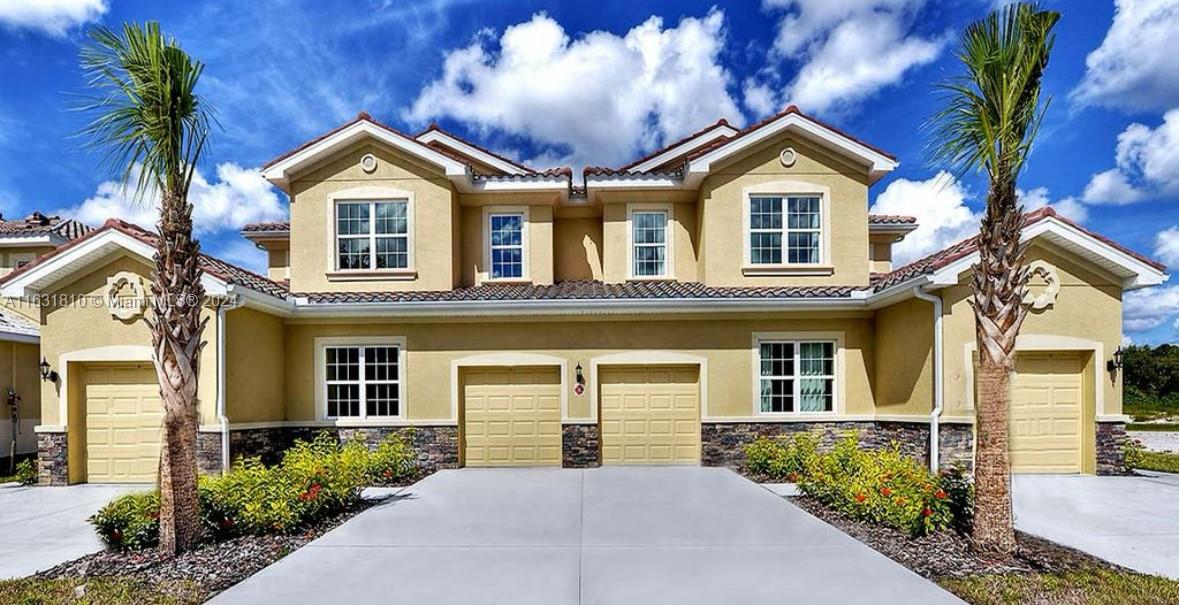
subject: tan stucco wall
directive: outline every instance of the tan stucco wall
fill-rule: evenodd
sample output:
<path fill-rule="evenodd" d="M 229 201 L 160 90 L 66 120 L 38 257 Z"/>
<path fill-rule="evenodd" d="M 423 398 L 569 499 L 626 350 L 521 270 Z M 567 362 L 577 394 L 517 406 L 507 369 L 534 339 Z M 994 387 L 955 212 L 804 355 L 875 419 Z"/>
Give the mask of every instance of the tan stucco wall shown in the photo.
<path fill-rule="evenodd" d="M 708 415 L 712 417 L 748 417 L 754 414 L 753 383 L 753 332 L 843 332 L 844 341 L 844 396 L 847 414 L 873 414 L 873 321 L 870 317 L 826 318 L 811 315 L 788 319 L 727 319 L 710 321 L 703 317 L 665 321 L 649 318 L 636 321 L 585 321 L 433 323 L 378 323 L 332 324 L 296 322 L 287 324 L 286 343 L 287 420 L 315 420 L 314 338 L 321 337 L 360 336 L 404 337 L 406 341 L 407 371 L 406 419 L 417 421 L 454 420 L 451 410 L 451 362 L 464 357 L 497 353 L 530 353 L 548 355 L 568 360 L 569 418 L 590 418 L 589 392 L 579 397 L 573 393 L 575 367 L 580 362 L 587 381 L 593 357 L 630 352 L 653 354 L 668 352 L 704 357 L 708 362 Z"/>
<path fill-rule="evenodd" d="M 225 367 L 226 389 L 226 412 L 231 423 L 272 421 L 284 419 L 284 373 L 285 367 L 284 330 L 281 318 L 250 309 L 236 309 L 225 313 L 226 362 Z"/>
<path fill-rule="evenodd" d="M 698 281 L 695 234 L 696 230 L 696 205 L 694 201 L 682 202 L 672 202 L 668 196 L 637 192 L 615 198 L 623 201 L 613 201 L 603 205 L 603 239 L 604 243 L 603 266 L 604 281 L 608 283 L 619 283 L 627 281 L 630 271 L 630 225 L 628 218 L 631 209 L 656 208 L 670 206 L 668 233 L 671 246 L 672 274 L 668 277 L 678 281 L 693 282 Z"/>
<path fill-rule="evenodd" d="M 112 316 L 104 304 L 94 302 L 104 300 L 107 278 L 120 270 L 138 273 L 147 282 L 151 268 L 144 262 L 128 256 L 121 256 L 104 263 L 96 263 L 92 271 L 49 292 L 50 300 L 63 302 L 42 309 L 41 353 L 56 371 L 61 372 L 59 359 L 62 354 L 103 347 L 132 346 L 151 346 L 151 336 L 143 319 L 123 321 Z M 215 314 L 207 310 L 203 314 L 211 319 L 202 335 L 207 344 L 201 354 L 201 372 L 198 385 L 199 409 L 202 423 L 214 422 L 216 400 L 216 341 Z M 59 405 L 63 386 L 60 380 L 56 383 L 41 382 L 41 423 L 45 425 L 61 425 L 62 421 Z M 79 374 L 73 362 L 67 370 L 67 378 L 72 384 Z"/>
<path fill-rule="evenodd" d="M 26 453 L 36 451 L 36 437 L 32 428 L 40 422 L 40 400 L 41 392 L 38 363 L 40 359 L 38 345 L 11 341 L 0 341 L 0 396 L 5 402 L 10 388 L 22 399 L 19 407 L 20 421 L 20 429 L 16 437 L 16 453 Z M 0 458 L 8 456 L 13 435 L 11 418 L 6 404 L 0 404 Z"/>
<path fill-rule="evenodd" d="M 554 254 L 554 281 L 587 280 L 603 280 L 602 254 L 603 250 L 603 223 L 601 219 L 596 217 L 560 217 L 555 220 L 553 228 Z"/>
<path fill-rule="evenodd" d="M 290 279 L 290 255 L 289 242 L 279 244 L 278 242 L 267 244 L 267 256 L 268 260 L 267 277 L 272 280 L 279 281 Z"/>
<path fill-rule="evenodd" d="M 717 286 L 782 285 L 864 285 L 868 284 L 867 170 L 853 167 L 807 142 L 782 135 L 728 165 L 716 166 L 702 184 L 699 193 L 701 224 L 699 260 L 701 282 Z M 831 197 L 830 213 L 827 220 L 830 231 L 830 255 L 823 264 L 833 264 L 834 270 L 830 276 L 745 276 L 742 272 L 745 250 L 743 190 L 748 186 L 787 180 L 804 182 L 829 188 Z M 798 158 L 793 168 L 784 167 L 779 160 L 779 152 L 788 145 L 796 150 Z"/>
<path fill-rule="evenodd" d="M 933 312 L 931 303 L 915 299 L 911 299 L 877 311 L 875 319 L 876 401 L 878 414 L 930 414 L 933 398 Z"/>
<path fill-rule="evenodd" d="M 5 246 L 0 248 L 0 276 L 6 275 L 18 267 L 15 266 L 19 260 L 30 260 L 55 249 L 55 246 Z"/>
<path fill-rule="evenodd" d="M 1044 260 L 1056 267 L 1062 287 L 1054 305 L 1046 309 L 1029 313 L 1020 332 L 1022 338 L 1033 336 L 1044 337 L 1061 336 L 1101 342 L 1105 359 L 1089 360 L 1089 365 L 1096 365 L 1097 371 L 1090 367 L 1086 370 L 1091 381 L 1095 371 L 1100 373 L 1104 400 L 1104 414 L 1121 414 L 1122 374 L 1113 377 L 1105 371 L 1105 362 L 1122 342 L 1121 285 L 1099 271 L 1071 260 L 1043 245 L 1033 245 L 1027 255 L 1027 261 Z M 958 285 L 944 290 L 941 294 L 945 303 L 945 384 L 946 414 L 955 416 L 972 415 L 974 411 L 966 407 L 968 389 L 966 366 L 967 345 L 973 346 L 975 339 L 973 311 L 968 303 L 969 288 L 968 273 Z"/>
<path fill-rule="evenodd" d="M 450 290 L 456 283 L 456 247 L 452 243 L 457 219 L 455 202 L 449 180 L 434 168 L 428 168 L 383 145 L 366 142 L 340 152 L 322 165 L 294 178 L 291 185 L 291 291 L 363 291 Z M 328 194 L 363 186 L 388 187 L 413 193 L 412 235 L 414 279 L 373 279 L 362 281 L 328 280 L 327 273 L 334 269 L 334 253 L 328 244 L 334 239 L 334 211 L 328 204 Z M 373 153 L 378 159 L 378 165 L 373 174 L 366 174 L 359 166 L 359 159 L 367 153 Z"/>
<path fill-rule="evenodd" d="M 460 284 L 465 285 L 475 285 L 485 281 L 490 268 L 485 262 L 488 249 L 486 215 L 488 208 L 526 208 L 525 227 L 527 234 L 526 252 L 528 260 L 526 279 L 537 284 L 551 284 L 554 280 L 554 216 L 551 193 L 513 196 L 491 195 L 473 195 L 461 196 L 461 263 Z"/>

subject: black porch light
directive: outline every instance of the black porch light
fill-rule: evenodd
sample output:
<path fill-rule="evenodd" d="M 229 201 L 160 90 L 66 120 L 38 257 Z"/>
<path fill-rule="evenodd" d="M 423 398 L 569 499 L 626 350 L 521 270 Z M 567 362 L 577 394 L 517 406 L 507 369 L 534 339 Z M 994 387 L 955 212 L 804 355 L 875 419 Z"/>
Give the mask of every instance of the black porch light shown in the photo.
<path fill-rule="evenodd" d="M 39 365 L 40 376 L 43 381 L 50 382 L 56 382 L 58 379 L 58 373 L 52 369 L 44 356 Z"/>
<path fill-rule="evenodd" d="M 1123 367 L 1124 363 L 1124 348 L 1120 345 L 1114 352 L 1111 359 L 1107 363 L 1107 369 L 1111 372 L 1117 371 Z"/>

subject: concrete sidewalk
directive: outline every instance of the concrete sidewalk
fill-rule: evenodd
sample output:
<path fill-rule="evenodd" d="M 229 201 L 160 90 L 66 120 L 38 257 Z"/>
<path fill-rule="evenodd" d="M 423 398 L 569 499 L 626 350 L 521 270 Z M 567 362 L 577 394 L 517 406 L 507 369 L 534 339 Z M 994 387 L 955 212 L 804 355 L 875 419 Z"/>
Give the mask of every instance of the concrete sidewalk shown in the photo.
<path fill-rule="evenodd" d="M 102 549 L 102 544 L 86 519 L 116 496 L 133 491 L 135 487 L 100 485 L 77 485 L 66 487 L 0 487 L 0 579 L 20 578 Z"/>
<path fill-rule="evenodd" d="M 1141 477 L 1018 475 L 1013 478 L 1013 504 L 1018 529 L 1089 553 L 1112 562 L 1144 573 L 1159 574 L 1179 579 L 1179 475 L 1141 471 Z"/>
<path fill-rule="evenodd" d="M 345 524 L 215 598 L 215 605 L 282 603 L 500 603 L 552 605 L 578 603 L 891 603 L 922 604 L 961 603 L 955 597 L 763 488 L 725 469 L 685 467 L 649 468 L 617 467 L 587 470 L 557 469 L 464 469 L 439 472 Z"/>

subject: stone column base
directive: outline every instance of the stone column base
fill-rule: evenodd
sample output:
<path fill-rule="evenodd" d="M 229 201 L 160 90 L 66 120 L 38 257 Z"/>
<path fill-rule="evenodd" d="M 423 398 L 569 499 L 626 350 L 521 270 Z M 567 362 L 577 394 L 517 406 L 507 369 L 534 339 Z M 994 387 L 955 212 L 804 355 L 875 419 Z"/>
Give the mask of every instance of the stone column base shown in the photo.
<path fill-rule="evenodd" d="M 69 484 L 68 454 L 68 442 L 67 433 L 37 433 L 38 450 L 37 454 L 38 484 L 45 486 L 63 486 Z"/>
<path fill-rule="evenodd" d="M 562 467 L 567 468 L 594 468 L 600 466 L 600 432 L 597 424 L 567 424 L 562 426 Z"/>
<path fill-rule="evenodd" d="M 1095 434 L 1096 458 L 1096 475 L 1127 475 L 1132 473 L 1126 464 L 1125 451 L 1127 440 L 1125 423 L 1114 423 L 1098 422 L 1096 426 Z"/>

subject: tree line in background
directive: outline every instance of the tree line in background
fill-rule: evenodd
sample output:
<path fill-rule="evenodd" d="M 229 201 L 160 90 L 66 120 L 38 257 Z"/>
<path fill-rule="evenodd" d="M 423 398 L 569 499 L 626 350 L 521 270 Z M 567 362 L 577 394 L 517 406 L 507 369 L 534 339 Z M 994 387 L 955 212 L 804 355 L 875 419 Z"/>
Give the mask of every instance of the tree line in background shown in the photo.
<path fill-rule="evenodd" d="M 1163 344 L 1158 346 L 1142 345 L 1125 346 L 1123 362 L 1124 366 L 1124 403 L 1126 413 L 1133 415 L 1136 420 L 1147 420 L 1170 416 L 1179 416 L 1179 344 Z"/>

